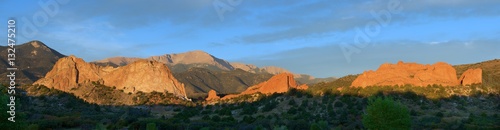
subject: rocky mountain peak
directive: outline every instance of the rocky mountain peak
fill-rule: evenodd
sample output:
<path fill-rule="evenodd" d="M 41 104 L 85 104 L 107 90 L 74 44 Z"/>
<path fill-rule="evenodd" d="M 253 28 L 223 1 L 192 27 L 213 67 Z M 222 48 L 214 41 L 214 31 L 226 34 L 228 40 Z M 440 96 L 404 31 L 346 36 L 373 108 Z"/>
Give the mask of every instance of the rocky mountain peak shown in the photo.
<path fill-rule="evenodd" d="M 33 47 L 38 48 L 41 46 L 45 46 L 46 48 L 46 45 L 45 45 L 39 41 L 31 41 L 30 43 Z"/>
<path fill-rule="evenodd" d="M 168 54 L 164 55 L 167 56 L 166 58 L 170 59 L 170 63 L 174 63 L 175 64 L 179 63 L 183 64 L 198 63 L 208 63 L 213 62 L 215 61 L 215 57 L 205 52 L 200 50 L 195 50 L 197 51 L 191 51 L 183 53 L 173 54 Z"/>
<path fill-rule="evenodd" d="M 147 58 L 150 60 L 156 61 L 168 64 L 169 66 L 184 65 L 193 65 L 193 67 L 195 67 L 214 66 L 216 68 L 223 70 L 234 70 L 233 66 L 228 62 L 224 60 L 215 57 L 203 51 L 198 50 L 196 51 L 192 51 L 184 53 L 172 54 L 167 54 L 160 56 L 154 56 Z"/>
<path fill-rule="evenodd" d="M 20 45 L 20 47 L 25 49 L 29 48 L 29 51 L 30 49 L 33 54 L 33 52 L 42 53 L 39 51 L 43 51 L 53 53 L 58 53 L 56 54 L 60 55 L 58 52 L 52 49 L 42 42 L 37 40 L 33 40 L 33 41 L 28 42 L 24 44 Z"/>
<path fill-rule="evenodd" d="M 16 60 L 16 66 L 19 71 L 16 78 L 18 80 L 17 83 L 24 84 L 30 84 L 42 77 L 51 69 L 56 61 L 60 58 L 65 57 L 65 56 L 54 50 L 49 47 L 40 41 L 34 40 L 35 41 L 30 41 L 23 44 L 16 45 L 16 59 L 23 59 L 21 60 Z M 7 56 L 3 57 L 0 57 L 1 62 L 0 67 L 6 68 L 8 61 Z M 8 50 L 6 46 L 0 46 L 0 52 L 6 55 Z M 5 69 L 0 70 L 0 74 L 5 75 L 8 73 Z"/>

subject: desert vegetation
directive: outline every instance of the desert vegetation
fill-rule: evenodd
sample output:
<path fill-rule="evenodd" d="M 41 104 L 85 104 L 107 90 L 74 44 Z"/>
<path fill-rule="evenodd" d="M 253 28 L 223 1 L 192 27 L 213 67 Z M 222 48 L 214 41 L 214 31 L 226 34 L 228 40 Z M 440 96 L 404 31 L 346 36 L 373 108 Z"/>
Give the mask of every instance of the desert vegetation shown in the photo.
<path fill-rule="evenodd" d="M 177 98 L 174 96 L 163 93 L 134 93 L 129 96 L 140 105 L 99 105 L 87 102 L 71 94 L 42 86 L 33 86 L 21 87 L 27 92 L 24 94 L 19 93 L 20 104 L 30 107 L 20 107 L 20 118 L 28 129 L 68 129 L 72 128 L 89 129 L 120 129 L 124 128 L 135 129 L 219 129 L 223 128 L 236 129 L 354 129 L 382 128 L 372 124 L 378 124 L 367 120 L 374 119 L 388 119 L 393 117 L 386 116 L 378 117 L 369 115 L 374 111 L 380 111 L 380 105 L 388 105 L 399 109 L 386 109 L 404 115 L 404 124 L 397 128 L 424 129 L 428 128 L 439 129 L 498 129 L 500 120 L 498 113 L 500 109 L 498 89 L 494 88 L 486 88 L 482 85 L 472 85 L 469 92 L 464 95 L 462 91 L 452 95 L 446 94 L 452 91 L 458 91 L 463 89 L 436 86 L 426 87 L 386 87 L 382 86 L 374 87 L 368 87 L 364 89 L 345 87 L 340 87 L 332 89 L 325 89 L 321 92 L 315 92 L 313 87 L 306 91 L 292 89 L 286 93 L 269 95 L 259 94 L 246 95 L 209 105 L 200 100 L 189 102 L 163 102 L 162 98 Z M 107 95 L 121 92 L 106 86 L 98 95 Z M 115 100 L 111 97 L 100 96 L 104 100 Z M 2 91 L 6 91 L 2 85 Z M 129 94 L 122 92 L 124 96 Z"/>

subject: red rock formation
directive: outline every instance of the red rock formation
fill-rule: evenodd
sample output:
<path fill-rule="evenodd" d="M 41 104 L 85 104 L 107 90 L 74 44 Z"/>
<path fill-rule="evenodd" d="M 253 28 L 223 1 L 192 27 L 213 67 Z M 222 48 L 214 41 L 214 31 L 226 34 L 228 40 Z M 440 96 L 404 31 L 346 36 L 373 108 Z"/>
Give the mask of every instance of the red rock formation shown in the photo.
<path fill-rule="evenodd" d="M 304 84 L 297 86 L 296 89 L 303 90 L 307 90 L 308 88 L 309 87 L 305 84 Z"/>
<path fill-rule="evenodd" d="M 93 64 L 89 64 L 85 63 L 82 59 L 74 57 L 72 54 L 71 56 L 65 57 L 58 60 L 51 71 L 48 72 L 45 77 L 35 82 L 34 84 L 40 84 L 57 89 L 64 91 L 69 91 L 70 89 L 78 87 L 79 83 L 84 83 L 90 81 L 98 81 L 100 78 L 99 73 L 99 67 Z"/>
<path fill-rule="evenodd" d="M 215 90 L 210 90 L 208 93 L 208 98 L 207 96 L 206 101 L 220 100 L 218 99 L 220 99 L 219 95 L 218 97 Z"/>
<path fill-rule="evenodd" d="M 463 73 L 459 79 L 460 84 L 463 85 L 480 84 L 482 83 L 482 69 L 478 68 L 476 69 L 469 69 Z"/>
<path fill-rule="evenodd" d="M 241 93 L 236 95 L 228 95 L 222 98 L 223 99 L 228 99 L 244 95 L 252 94 L 260 92 L 260 93 L 268 95 L 275 93 L 282 93 L 286 92 L 290 89 L 292 88 L 299 89 L 307 89 L 308 87 L 306 84 L 299 86 L 294 79 L 293 74 L 289 73 L 282 73 L 276 75 L 272 77 L 268 80 L 266 81 L 250 87 Z"/>
<path fill-rule="evenodd" d="M 161 92 L 167 91 L 176 95 L 180 96 L 185 94 L 184 84 L 180 83 L 174 78 L 169 69 L 165 64 L 154 61 L 143 60 L 139 60 L 131 64 L 119 68 L 102 77 L 104 81 L 104 85 L 109 86 L 115 86 L 119 89 L 122 89 L 126 92 L 135 92 L 139 91 L 148 92 L 156 91 Z"/>
<path fill-rule="evenodd" d="M 173 76 L 168 68 L 165 64 L 154 61 L 140 60 L 126 66 L 117 68 L 107 67 L 100 67 L 96 65 L 88 63 L 79 58 L 73 56 L 69 56 L 60 59 L 49 73 L 43 78 L 33 83 L 43 85 L 64 91 L 68 91 L 81 85 L 86 85 L 93 81 L 99 82 L 109 87 L 114 86 L 118 89 L 124 90 L 124 92 L 136 92 L 140 91 L 145 92 L 151 92 L 153 91 L 162 92 L 166 91 L 180 97 L 186 98 L 186 92 L 183 84 L 178 82 Z"/>
<path fill-rule="evenodd" d="M 404 63 L 400 61 L 396 64 L 383 64 L 375 71 L 367 71 L 362 74 L 356 78 L 353 82 L 351 86 L 357 87 L 376 86 L 386 86 L 403 85 L 408 84 L 416 86 L 424 86 L 431 85 L 435 84 L 445 86 L 455 86 L 459 85 L 456 76 L 456 72 L 454 68 L 450 65 L 443 62 L 439 62 L 433 65 L 425 65 L 414 63 Z"/>

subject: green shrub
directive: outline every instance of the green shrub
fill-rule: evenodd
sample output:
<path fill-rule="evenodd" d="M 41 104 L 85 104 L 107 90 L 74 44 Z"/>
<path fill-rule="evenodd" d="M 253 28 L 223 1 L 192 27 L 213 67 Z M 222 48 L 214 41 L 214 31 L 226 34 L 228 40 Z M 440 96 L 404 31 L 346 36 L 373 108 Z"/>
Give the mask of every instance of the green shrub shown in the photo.
<path fill-rule="evenodd" d="M 106 127 L 101 123 L 97 123 L 96 126 L 95 130 L 96 129 L 97 130 L 106 130 Z"/>
<path fill-rule="evenodd" d="M 341 102 L 337 102 L 333 105 L 336 107 L 343 107 L 345 105 Z"/>
<path fill-rule="evenodd" d="M 436 114 L 436 116 L 441 118 L 445 115 L 441 112 L 439 112 Z"/>
<path fill-rule="evenodd" d="M 249 123 L 249 124 L 254 122 L 256 119 L 251 116 L 244 116 L 242 122 Z"/>
<path fill-rule="evenodd" d="M 321 130 L 320 126 L 316 123 L 312 123 L 310 127 L 310 130 Z"/>
<path fill-rule="evenodd" d="M 275 108 L 277 108 L 275 107 L 279 104 L 278 103 L 274 101 L 269 101 L 271 102 L 266 103 L 264 107 L 262 108 L 262 112 L 266 112 L 270 111 Z"/>
<path fill-rule="evenodd" d="M 410 114 L 407 107 L 398 102 L 394 102 L 392 98 L 387 98 L 377 97 L 375 98 L 370 98 L 368 104 L 367 108 L 362 120 L 364 126 L 369 129 L 410 129 L 411 125 Z"/>
<path fill-rule="evenodd" d="M 295 100 L 294 99 L 290 99 L 289 103 L 288 104 L 288 105 L 295 106 L 296 104 Z"/>
<path fill-rule="evenodd" d="M 29 125 L 26 129 L 29 130 L 39 130 L 39 125 L 37 124 L 33 124 Z"/>
<path fill-rule="evenodd" d="M 218 122 L 221 120 L 220 116 L 216 115 L 214 115 L 214 117 L 213 115 L 211 119 L 213 120 L 211 121 Z"/>
<path fill-rule="evenodd" d="M 156 124 L 154 123 L 149 123 L 146 125 L 146 129 L 149 130 L 157 130 Z"/>
<path fill-rule="evenodd" d="M 326 130 L 330 129 L 328 127 L 328 125 L 326 121 L 318 121 L 320 122 L 315 123 L 317 122 L 312 123 L 310 127 L 310 130 Z"/>
<path fill-rule="evenodd" d="M 207 121 L 211 119 L 210 116 L 206 115 L 205 114 L 202 118 L 202 120 L 207 120 Z"/>

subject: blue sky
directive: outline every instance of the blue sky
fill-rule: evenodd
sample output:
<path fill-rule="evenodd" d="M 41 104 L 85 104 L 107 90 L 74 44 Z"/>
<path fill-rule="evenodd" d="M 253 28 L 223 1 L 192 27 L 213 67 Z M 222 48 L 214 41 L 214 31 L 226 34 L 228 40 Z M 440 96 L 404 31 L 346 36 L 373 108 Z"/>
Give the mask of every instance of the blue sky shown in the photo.
<path fill-rule="evenodd" d="M 74 0 L 22 0 L 14 1 L 0 0 L 0 15 L 6 22 L 8 18 L 16 18 L 18 25 L 18 44 L 33 40 L 40 40 L 52 48 L 66 55 L 75 55 L 88 61 L 92 61 L 116 56 L 141 57 L 174 53 L 180 53 L 193 50 L 203 50 L 217 57 L 233 62 L 240 62 L 262 66 L 279 66 L 297 73 L 309 74 L 318 77 L 340 76 L 361 73 L 365 70 L 376 69 L 381 63 L 403 61 L 430 64 L 440 61 L 456 64 L 471 63 L 500 58 L 500 1 L 490 0 L 356 0 L 187 0 L 169 0 L 165 1 L 139 0 L 78 1 Z M 5 36 L 7 31 L 1 31 L 0 35 Z"/>

